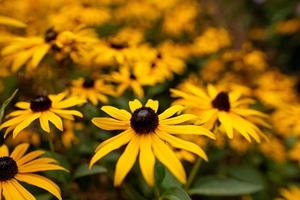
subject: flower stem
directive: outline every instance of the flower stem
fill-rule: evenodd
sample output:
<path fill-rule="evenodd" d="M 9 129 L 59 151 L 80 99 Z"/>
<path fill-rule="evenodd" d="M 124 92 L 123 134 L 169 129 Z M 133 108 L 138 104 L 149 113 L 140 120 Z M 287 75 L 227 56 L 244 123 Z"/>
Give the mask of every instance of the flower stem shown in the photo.
<path fill-rule="evenodd" d="M 202 161 L 201 158 L 198 158 L 195 163 L 192 169 L 190 174 L 189 175 L 187 182 L 184 188 L 187 191 L 189 189 L 193 182 L 195 178 L 200 167 Z"/>
<path fill-rule="evenodd" d="M 55 152 L 54 147 L 53 140 L 50 134 L 49 133 L 48 141 L 50 150 L 52 151 L 50 152 Z"/>

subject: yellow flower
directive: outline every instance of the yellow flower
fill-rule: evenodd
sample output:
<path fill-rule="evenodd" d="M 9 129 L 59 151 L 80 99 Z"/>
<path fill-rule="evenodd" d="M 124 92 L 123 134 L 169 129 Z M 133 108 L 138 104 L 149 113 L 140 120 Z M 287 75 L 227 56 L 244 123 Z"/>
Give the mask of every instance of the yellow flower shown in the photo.
<path fill-rule="evenodd" d="M 275 200 L 296 200 L 300 199 L 300 191 L 299 187 L 295 186 L 290 186 L 289 189 L 282 189 L 281 188 L 280 193 L 283 198 L 279 198 Z"/>
<path fill-rule="evenodd" d="M 28 184 L 33 185 L 48 191 L 56 197 L 61 200 L 61 192 L 58 186 L 53 182 L 49 179 L 40 175 L 34 173 L 39 172 L 53 170 L 66 170 L 66 169 L 58 165 L 57 161 L 51 158 L 41 157 L 45 152 L 40 150 L 33 151 L 27 154 L 25 154 L 29 146 L 26 142 L 17 146 L 11 154 L 9 154 L 9 151 L 6 145 L 2 145 L 0 148 L 0 200 L 3 195 L 6 200 L 35 200 L 36 198 L 26 189 L 18 182 L 24 182 Z"/>
<path fill-rule="evenodd" d="M 279 162 L 283 163 L 286 159 L 286 150 L 284 145 L 280 140 L 275 137 L 272 137 L 268 139 L 270 140 L 264 142 L 260 144 L 259 148 L 262 153 L 267 157 L 277 162 Z"/>
<path fill-rule="evenodd" d="M 300 165 L 300 141 L 298 141 L 292 148 L 288 153 L 288 156 L 291 160 L 299 162 Z"/>
<path fill-rule="evenodd" d="M 182 123 L 195 119 L 195 115 L 185 114 L 173 117 L 172 116 L 183 110 L 182 106 L 176 105 L 171 107 L 160 114 L 157 114 L 159 103 L 150 99 L 144 107 L 139 100 L 130 101 L 129 106 L 132 114 L 123 109 L 119 109 L 109 106 L 103 106 L 101 109 L 113 118 L 104 117 L 92 119 L 92 122 L 97 126 L 105 130 L 124 130 L 123 132 L 105 141 L 98 146 L 94 155 L 90 162 L 91 167 L 100 159 L 112 151 L 119 148 L 124 145 L 128 144 L 124 152 L 119 159 L 117 163 L 114 181 L 115 186 L 119 186 L 134 164 L 139 153 L 139 162 L 142 173 L 147 183 L 152 187 L 154 183 L 154 171 L 155 157 L 168 168 L 173 175 L 182 183 L 186 183 L 186 177 L 184 169 L 182 165 L 170 147 L 172 146 L 178 149 L 183 149 L 196 154 L 207 161 L 206 153 L 197 145 L 191 142 L 186 141 L 174 136 L 178 134 L 187 134 L 204 135 L 214 139 L 214 134 L 208 130 L 200 126 L 192 125 L 183 125 Z"/>
<path fill-rule="evenodd" d="M 22 130 L 18 135 L 16 138 L 10 137 L 6 138 L 7 144 L 13 144 L 15 146 L 22 143 L 28 143 L 34 146 L 39 146 L 41 142 L 41 135 L 36 132 L 29 130 Z"/>
<path fill-rule="evenodd" d="M 77 96 L 82 99 L 87 100 L 88 100 L 93 103 L 91 104 L 97 105 L 99 101 L 102 102 L 107 103 L 108 99 L 106 95 L 111 94 L 109 95 L 114 95 L 114 93 L 113 88 L 109 85 L 104 83 L 104 81 L 100 80 L 96 80 L 88 78 L 85 79 L 81 78 L 80 79 L 72 81 L 71 94 L 73 96 Z"/>
<path fill-rule="evenodd" d="M 65 120 L 64 123 L 64 133 L 61 137 L 62 143 L 63 144 L 65 148 L 71 148 L 73 144 L 75 144 L 79 143 L 79 139 L 76 136 L 74 132 L 74 128 L 76 128 L 76 123 L 75 125 L 74 121 L 69 120 Z"/>
<path fill-rule="evenodd" d="M 268 116 L 256 110 L 249 108 L 249 104 L 254 102 L 253 100 L 248 98 L 242 98 L 240 91 L 225 92 L 227 91 L 218 91 L 213 85 L 208 85 L 207 91 L 202 88 L 192 84 L 185 84 L 185 87 L 180 90 L 170 89 L 174 97 L 178 97 L 177 103 L 182 104 L 187 107 L 187 110 L 199 117 L 198 123 L 203 124 L 208 128 L 212 128 L 220 122 L 220 125 L 229 138 L 232 139 L 235 132 L 239 133 L 251 143 L 251 136 L 255 141 L 259 142 L 264 135 L 261 131 L 254 123 L 267 126 L 269 125 L 262 119 Z"/>
<path fill-rule="evenodd" d="M 57 95 L 39 96 L 29 102 L 20 102 L 16 103 L 16 107 L 22 109 L 12 112 L 7 116 L 12 118 L 8 120 L 1 125 L 0 129 L 7 128 L 5 136 L 11 131 L 13 130 L 13 139 L 18 135 L 18 133 L 28 126 L 37 119 L 39 119 L 41 127 L 43 130 L 49 133 L 50 131 L 49 121 L 56 126 L 59 130 L 63 131 L 63 124 L 61 118 L 74 119 L 73 115 L 79 117 L 83 117 L 81 113 L 75 110 L 65 110 L 67 108 L 84 103 L 85 101 L 76 97 L 65 98 L 67 93 L 61 93 Z"/>
<path fill-rule="evenodd" d="M 32 70 L 37 67 L 42 60 L 45 56 L 50 50 L 57 36 L 57 32 L 54 29 L 50 28 L 45 33 L 44 37 L 37 36 L 27 37 L 13 37 L 9 40 L 7 45 L 2 49 L 1 53 L 5 61 L 11 65 L 13 71 L 17 71 L 20 68 L 27 63 L 27 70 Z"/>
<path fill-rule="evenodd" d="M 276 28 L 276 32 L 280 34 L 284 34 L 288 35 L 289 34 L 293 34 L 300 30 L 300 20 L 297 18 L 293 19 L 290 19 L 285 21 L 281 21 L 278 23 L 277 24 L 275 28 Z"/>

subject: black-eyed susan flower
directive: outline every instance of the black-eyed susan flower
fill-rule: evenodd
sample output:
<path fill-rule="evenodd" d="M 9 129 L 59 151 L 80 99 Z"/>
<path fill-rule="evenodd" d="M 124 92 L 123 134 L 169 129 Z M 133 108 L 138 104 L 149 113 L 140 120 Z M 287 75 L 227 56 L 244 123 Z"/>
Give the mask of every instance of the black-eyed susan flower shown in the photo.
<path fill-rule="evenodd" d="M 24 143 L 19 145 L 9 155 L 9 151 L 6 145 L 2 145 L 0 148 L 0 200 L 3 195 L 6 200 L 35 200 L 36 198 L 26 189 L 19 182 L 24 182 L 31 185 L 41 188 L 48 191 L 56 197 L 61 200 L 61 192 L 58 186 L 53 182 L 49 179 L 43 176 L 34 173 L 39 172 L 54 170 L 67 170 L 59 165 L 55 159 L 47 157 L 41 157 L 45 152 L 41 150 L 36 150 L 29 153 L 25 154 L 30 144 Z"/>
<path fill-rule="evenodd" d="M 49 28 L 45 33 L 43 37 L 39 36 L 23 37 L 13 37 L 9 40 L 7 45 L 2 49 L 1 53 L 4 58 L 3 58 L 11 67 L 13 71 L 16 71 L 22 67 L 23 65 L 27 64 L 27 69 L 32 70 L 37 67 L 44 57 L 50 51 L 53 44 L 58 34 L 53 28 Z"/>
<path fill-rule="evenodd" d="M 100 102 L 107 103 L 108 101 L 107 95 L 114 95 L 114 90 L 111 85 L 106 84 L 103 80 L 98 79 L 86 78 L 85 79 L 81 78 L 80 79 L 72 81 L 71 94 L 71 95 L 80 97 L 81 99 L 88 100 L 93 104 L 96 105 Z"/>
<path fill-rule="evenodd" d="M 248 98 L 243 98 L 241 93 L 238 91 L 219 91 L 212 85 L 208 85 L 207 91 L 204 89 L 193 84 L 186 84 L 180 89 L 182 90 L 171 89 L 172 95 L 178 98 L 177 103 L 185 105 L 189 111 L 199 117 L 198 123 L 203 124 L 208 128 L 212 128 L 220 122 L 221 127 L 229 138 L 233 139 L 234 133 L 238 133 L 242 135 L 251 143 L 251 138 L 259 143 L 264 135 L 260 129 L 255 124 L 266 126 L 269 126 L 265 121 L 266 115 L 259 111 L 250 108 L 249 105 L 255 100 Z"/>
<path fill-rule="evenodd" d="M 67 93 L 61 93 L 56 95 L 40 96 L 33 99 L 29 102 L 20 102 L 16 103 L 16 107 L 20 108 L 21 110 L 14 111 L 8 115 L 9 119 L 0 126 L 0 129 L 7 128 L 6 134 L 13 130 L 13 137 L 15 138 L 18 134 L 21 131 L 28 126 L 37 119 L 39 119 L 40 125 L 43 130 L 49 133 L 50 131 L 49 121 L 62 132 L 63 128 L 63 123 L 61 118 L 74 119 L 73 116 L 84 117 L 79 111 L 73 110 L 68 110 L 67 108 L 84 103 L 85 101 L 76 97 L 65 98 Z"/>
<path fill-rule="evenodd" d="M 184 169 L 181 163 L 173 151 L 170 146 L 180 149 L 183 149 L 198 155 L 205 160 L 207 160 L 206 154 L 198 145 L 179 138 L 173 135 L 182 134 L 187 134 L 204 135 L 214 139 L 214 134 L 207 129 L 200 126 L 186 124 L 187 121 L 193 120 L 196 116 L 189 114 L 185 114 L 172 117 L 177 113 L 183 110 L 182 106 L 176 105 L 171 107 L 160 114 L 157 113 L 159 102 L 150 100 L 143 106 L 139 100 L 130 101 L 129 106 L 132 113 L 122 109 L 118 109 L 111 106 L 103 106 L 101 109 L 113 118 L 102 117 L 100 118 L 93 118 L 92 121 L 96 126 L 106 130 L 124 130 L 123 132 L 105 141 L 98 146 L 95 153 L 90 162 L 91 167 L 100 159 L 112 151 L 119 148 L 124 145 L 128 144 L 124 152 L 119 159 L 116 166 L 114 181 L 115 186 L 119 186 L 134 164 L 139 153 L 139 164 L 143 175 L 147 183 L 152 187 L 154 183 L 154 171 L 155 157 L 168 168 L 173 175 L 182 183 L 186 183 L 186 177 Z"/>

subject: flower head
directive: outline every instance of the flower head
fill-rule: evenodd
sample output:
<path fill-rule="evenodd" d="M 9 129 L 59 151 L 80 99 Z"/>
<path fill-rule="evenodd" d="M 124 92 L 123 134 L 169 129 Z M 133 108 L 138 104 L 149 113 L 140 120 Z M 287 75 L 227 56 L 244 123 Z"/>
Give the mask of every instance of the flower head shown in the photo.
<path fill-rule="evenodd" d="M 242 98 L 240 91 L 234 91 L 230 92 L 218 90 L 213 85 L 208 85 L 207 91 L 193 84 L 188 83 L 183 86 L 181 91 L 175 89 L 171 89 L 173 96 L 179 98 L 176 102 L 186 106 L 188 110 L 199 117 L 198 123 L 203 124 L 208 128 L 212 128 L 220 123 L 220 128 L 232 139 L 235 133 L 239 133 L 250 142 L 252 137 L 256 141 L 260 143 L 261 137 L 266 137 L 256 125 L 262 125 L 268 127 L 269 125 L 263 120 L 268 116 L 256 110 L 249 108 L 249 104 L 253 102 L 253 100 L 248 98 Z"/>
<path fill-rule="evenodd" d="M 34 173 L 39 172 L 53 170 L 66 170 L 66 169 L 58 165 L 57 161 L 51 158 L 41 157 L 45 152 L 41 150 L 38 150 L 25 154 L 29 147 L 29 143 L 24 143 L 17 146 L 11 154 L 9 154 L 9 151 L 6 145 L 2 145 L 0 148 L 0 198 L 3 194 L 6 200 L 14 200 L 19 199 L 33 200 L 37 199 L 18 182 L 24 182 L 28 184 L 33 185 L 46 190 L 52 194 L 59 199 L 62 199 L 60 190 L 58 186 L 53 182 L 47 178 Z"/>
<path fill-rule="evenodd" d="M 12 112 L 7 116 L 11 118 L 3 123 L 0 127 L 0 129 L 7 128 L 6 134 L 13 130 L 13 137 L 15 138 L 18 134 L 21 131 L 28 126 L 34 121 L 38 119 L 43 130 L 49 133 L 50 131 L 49 121 L 54 125 L 60 130 L 63 131 L 63 124 L 61 118 L 74 119 L 73 115 L 74 116 L 83 117 L 81 113 L 75 110 L 66 110 L 67 108 L 84 103 L 85 101 L 77 97 L 65 98 L 67 93 L 61 93 L 57 95 L 38 96 L 29 102 L 20 102 L 16 103 L 16 107 L 22 109 Z"/>
<path fill-rule="evenodd" d="M 117 163 L 114 182 L 116 186 L 120 185 L 125 177 L 133 166 L 139 153 L 139 162 L 142 173 L 146 181 L 149 185 L 153 186 L 154 182 L 154 171 L 155 157 L 169 169 L 180 182 L 185 183 L 186 179 L 184 168 L 170 146 L 180 149 L 183 149 L 193 153 L 207 160 L 206 154 L 198 145 L 179 138 L 173 135 L 182 134 L 187 134 L 204 135 L 214 139 L 214 134 L 205 128 L 199 126 L 187 124 L 188 121 L 193 120 L 196 116 L 189 114 L 184 114 L 172 117 L 177 113 L 183 110 L 182 106 L 176 105 L 171 107 L 160 114 L 157 113 L 159 103 L 150 99 L 144 106 L 139 100 L 130 101 L 129 105 L 131 113 L 125 110 L 116 108 L 109 106 L 103 106 L 101 109 L 113 118 L 102 117 L 100 118 L 93 118 L 92 121 L 95 125 L 105 130 L 124 130 L 121 133 L 105 141 L 98 146 L 95 154 L 91 160 L 90 166 L 94 165 L 97 161 L 112 151 L 122 146 L 127 144 L 126 149 L 119 159 Z"/>

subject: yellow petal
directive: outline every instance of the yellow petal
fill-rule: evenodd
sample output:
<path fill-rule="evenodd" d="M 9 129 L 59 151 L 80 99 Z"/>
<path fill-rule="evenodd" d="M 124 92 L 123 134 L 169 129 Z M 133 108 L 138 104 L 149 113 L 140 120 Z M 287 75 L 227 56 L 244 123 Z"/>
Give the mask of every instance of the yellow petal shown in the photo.
<path fill-rule="evenodd" d="M 53 182 L 49 179 L 39 175 L 33 174 L 17 174 L 16 177 L 17 180 L 28 183 L 28 184 L 33 185 L 48 191 L 60 200 L 62 200 L 61 193 L 61 192 L 58 186 Z"/>
<path fill-rule="evenodd" d="M 159 102 L 156 100 L 149 99 L 146 104 L 145 106 L 148 107 L 152 108 L 156 113 L 157 111 L 159 106 Z"/>
<path fill-rule="evenodd" d="M 48 118 L 51 123 L 55 125 L 53 126 L 57 126 L 55 127 L 57 128 L 61 131 L 63 131 L 63 123 L 60 117 L 55 114 L 52 112 L 47 112 Z"/>
<path fill-rule="evenodd" d="M 29 144 L 28 143 L 25 143 L 18 145 L 13 151 L 10 156 L 16 161 L 18 160 L 25 154 L 29 147 Z"/>
<path fill-rule="evenodd" d="M 140 168 L 144 178 L 149 185 L 152 186 L 154 185 L 154 173 L 155 157 L 152 150 L 151 141 L 152 141 L 151 136 L 147 135 L 140 137 L 140 149 L 139 162 Z"/>
<path fill-rule="evenodd" d="M 96 126 L 102 129 L 107 130 L 125 130 L 129 128 L 129 121 L 121 121 L 110 118 L 102 117 L 100 118 L 93 118 L 92 121 Z"/>
<path fill-rule="evenodd" d="M 164 132 L 166 132 L 172 134 L 188 134 L 203 135 L 207 136 L 212 139 L 215 139 L 215 135 L 212 132 L 205 128 L 200 126 L 192 125 L 159 125 L 159 130 L 161 130 Z"/>
<path fill-rule="evenodd" d="M 17 71 L 20 67 L 24 65 L 32 55 L 33 52 L 31 51 L 34 49 L 30 49 L 28 50 L 22 51 L 18 53 L 17 54 L 17 55 L 13 61 L 12 68 L 13 71 Z"/>
<path fill-rule="evenodd" d="M 118 109 L 114 107 L 110 106 L 102 106 L 101 110 L 103 111 L 112 117 L 119 120 L 126 121 L 130 120 L 131 116 L 131 114 L 125 110 L 121 109 Z"/>
<path fill-rule="evenodd" d="M 14 105 L 17 107 L 23 109 L 30 109 L 30 103 L 26 102 L 19 102 Z"/>
<path fill-rule="evenodd" d="M 2 182 L 3 188 L 3 194 L 5 199 L 8 200 L 26 200 L 22 194 L 16 189 L 12 183 L 12 181 L 11 180 L 7 180 L 9 181 Z"/>
<path fill-rule="evenodd" d="M 58 165 L 54 164 L 41 164 L 37 165 L 33 163 L 34 164 L 29 163 L 29 164 L 24 165 L 19 168 L 19 172 L 22 173 L 29 173 L 45 171 L 60 170 L 67 171 L 66 169 Z"/>
<path fill-rule="evenodd" d="M 172 146 L 176 148 L 182 149 L 188 151 L 189 151 L 199 156 L 205 160 L 207 161 L 208 159 L 206 153 L 197 145 L 191 142 L 183 140 L 179 138 L 173 136 L 167 133 L 159 132 L 157 132 L 157 135 L 163 140 L 167 142 Z"/>
<path fill-rule="evenodd" d="M 132 101 L 129 101 L 129 106 L 132 113 L 137 109 L 142 107 L 142 103 L 137 99 L 136 99 Z"/>
<path fill-rule="evenodd" d="M 155 135 L 153 133 L 152 137 L 153 139 L 152 143 L 153 151 L 155 155 L 161 163 L 165 165 L 170 171 L 181 183 L 185 183 L 186 181 L 186 175 L 183 167 L 179 160 L 171 149 Z"/>
<path fill-rule="evenodd" d="M 27 26 L 26 24 L 18 20 L 11 18 L 3 16 L 0 16 L 0 24 L 12 26 L 23 28 Z"/>
<path fill-rule="evenodd" d="M 112 151 L 119 148 L 124 145 L 128 143 L 131 139 L 134 133 L 133 133 L 130 131 L 129 131 L 125 134 L 121 136 L 123 137 L 119 137 L 114 140 L 112 140 L 108 143 L 107 143 L 99 148 L 98 148 L 96 153 L 95 154 L 92 158 L 90 162 L 90 167 L 91 167 L 100 159 Z"/>
<path fill-rule="evenodd" d="M 47 112 L 42 112 L 42 113 L 39 119 L 41 128 L 45 131 L 49 133 L 50 131 L 50 129 L 48 119 Z"/>
<path fill-rule="evenodd" d="M 121 184 L 128 173 L 133 166 L 136 160 L 138 154 L 139 148 L 139 137 L 137 136 L 133 136 L 131 140 L 127 146 L 124 152 L 120 157 L 116 165 L 116 167 L 114 179 L 114 185 L 117 186 L 121 185 Z"/>
<path fill-rule="evenodd" d="M 74 110 L 63 110 L 55 109 L 51 109 L 49 110 L 65 118 L 70 119 L 70 116 L 75 115 L 73 116 L 83 117 L 82 113 L 78 111 Z M 68 114 L 69 116 L 69 117 L 67 116 Z"/>
<path fill-rule="evenodd" d="M 144 96 L 144 92 L 142 87 L 137 81 L 133 81 L 131 84 L 131 86 L 135 95 L 136 95 L 140 98 L 142 98 Z"/>
<path fill-rule="evenodd" d="M 190 114 L 182 114 L 184 115 L 177 116 L 175 117 L 162 120 L 161 119 L 159 123 L 161 124 L 165 124 L 170 125 L 178 124 L 188 121 L 192 120 L 196 118 L 197 118 L 197 116 Z"/>
<path fill-rule="evenodd" d="M 16 127 L 13 132 L 13 138 L 15 138 L 20 131 L 21 131 L 28 126 L 35 120 L 40 117 L 40 113 L 35 113 L 37 114 L 34 114 L 29 117 L 23 121 L 18 125 Z"/>
<path fill-rule="evenodd" d="M 162 120 L 170 117 L 177 113 L 181 112 L 184 108 L 184 107 L 179 105 L 175 105 L 173 106 L 172 106 L 159 115 L 159 120 Z"/>
<path fill-rule="evenodd" d="M 233 128 L 232 121 L 230 117 L 229 115 L 228 117 L 228 114 L 224 112 L 218 112 L 218 118 L 220 122 L 224 128 L 229 138 L 232 139 L 233 137 Z"/>
<path fill-rule="evenodd" d="M 37 151 L 33 151 L 25 155 L 17 161 L 18 166 L 22 165 L 40 156 L 44 154 L 45 152 L 41 150 L 35 150 Z"/>
<path fill-rule="evenodd" d="M 6 145 L 4 143 L 0 148 L 0 157 L 9 156 L 9 151 Z"/>
<path fill-rule="evenodd" d="M 210 84 L 207 86 L 207 90 L 209 95 L 211 99 L 213 99 L 217 96 L 218 92 L 214 86 Z"/>
<path fill-rule="evenodd" d="M 9 181 L 16 190 L 18 190 L 19 194 L 21 194 L 25 200 L 35 200 L 36 198 L 27 190 L 16 180 L 14 179 L 12 179 Z"/>
<path fill-rule="evenodd" d="M 49 44 L 45 44 L 37 48 L 33 55 L 31 60 L 29 64 L 30 67 L 33 68 L 37 67 L 38 65 L 47 53 L 50 48 L 50 45 Z"/>

